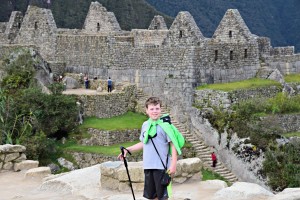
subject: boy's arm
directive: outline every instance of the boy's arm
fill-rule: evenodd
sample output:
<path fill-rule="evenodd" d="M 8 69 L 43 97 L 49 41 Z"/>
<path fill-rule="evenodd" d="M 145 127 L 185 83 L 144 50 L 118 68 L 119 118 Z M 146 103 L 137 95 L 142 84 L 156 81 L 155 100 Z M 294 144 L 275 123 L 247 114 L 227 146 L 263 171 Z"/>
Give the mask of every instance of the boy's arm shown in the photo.
<path fill-rule="evenodd" d="M 173 143 L 171 142 L 170 142 L 172 150 L 172 161 L 169 169 L 169 173 L 172 175 L 174 175 L 176 171 L 177 159 L 177 151 Z"/>
<path fill-rule="evenodd" d="M 144 143 L 140 142 L 127 148 L 130 152 L 135 152 L 143 149 L 143 144 Z M 118 159 L 123 160 L 123 157 L 121 152 L 118 156 Z M 124 149 L 124 157 L 126 157 L 127 153 L 127 151 L 128 150 Z"/>

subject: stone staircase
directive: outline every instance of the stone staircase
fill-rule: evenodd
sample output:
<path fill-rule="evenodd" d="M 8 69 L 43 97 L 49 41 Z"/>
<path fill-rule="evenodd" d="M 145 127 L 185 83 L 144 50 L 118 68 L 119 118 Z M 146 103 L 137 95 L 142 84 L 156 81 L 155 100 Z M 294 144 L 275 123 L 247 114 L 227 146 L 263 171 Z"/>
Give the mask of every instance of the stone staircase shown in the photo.
<path fill-rule="evenodd" d="M 211 159 L 211 151 L 209 147 L 201 140 L 195 135 L 191 133 L 181 124 L 169 113 L 171 118 L 171 120 L 174 125 L 183 135 L 186 141 L 190 142 L 195 151 L 198 158 L 200 158 L 203 163 L 205 168 L 217 173 L 223 177 L 231 183 L 238 181 L 238 178 L 219 161 L 218 162 L 215 168 L 211 167 L 212 162 Z M 142 108 L 143 111 L 144 109 L 144 104 L 145 102 L 149 97 L 140 90 L 138 90 L 137 97 L 137 101 L 138 107 Z M 163 104 L 162 109 L 162 114 L 164 114 L 168 113 L 168 110 Z"/>

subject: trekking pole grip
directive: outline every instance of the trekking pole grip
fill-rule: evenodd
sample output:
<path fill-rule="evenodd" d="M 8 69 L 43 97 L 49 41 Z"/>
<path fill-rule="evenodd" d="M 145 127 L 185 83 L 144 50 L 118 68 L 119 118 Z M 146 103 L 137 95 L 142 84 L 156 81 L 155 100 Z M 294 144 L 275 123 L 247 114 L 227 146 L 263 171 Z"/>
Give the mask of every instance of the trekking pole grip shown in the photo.
<path fill-rule="evenodd" d="M 131 156 L 131 152 L 129 150 L 122 146 L 120 146 L 120 148 L 123 158 L 124 156 L 124 148 Z"/>

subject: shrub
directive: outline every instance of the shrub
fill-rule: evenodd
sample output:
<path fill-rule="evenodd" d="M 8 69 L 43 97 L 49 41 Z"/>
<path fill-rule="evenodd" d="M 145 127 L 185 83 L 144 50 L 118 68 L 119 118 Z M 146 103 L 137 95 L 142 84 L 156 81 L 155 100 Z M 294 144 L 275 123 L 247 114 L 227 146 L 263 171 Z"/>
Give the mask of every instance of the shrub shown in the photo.
<path fill-rule="evenodd" d="M 270 145 L 269 150 L 266 154 L 266 158 L 263 164 L 263 173 L 268 176 L 268 183 L 272 188 L 273 190 L 280 191 L 288 187 L 300 187 L 300 142 L 293 142 L 295 143 L 290 143 L 283 146 L 278 147 L 277 145 Z"/>

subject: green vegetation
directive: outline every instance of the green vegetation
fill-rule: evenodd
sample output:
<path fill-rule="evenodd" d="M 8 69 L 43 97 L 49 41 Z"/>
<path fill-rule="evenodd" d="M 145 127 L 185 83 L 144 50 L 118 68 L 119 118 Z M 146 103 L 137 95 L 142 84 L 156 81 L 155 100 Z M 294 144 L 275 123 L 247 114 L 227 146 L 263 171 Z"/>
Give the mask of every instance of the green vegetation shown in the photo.
<path fill-rule="evenodd" d="M 287 133 L 283 133 L 283 136 L 288 137 L 286 138 L 293 137 L 300 137 L 300 132 L 291 132 Z"/>
<path fill-rule="evenodd" d="M 202 168 L 201 173 L 202 171 L 202 181 L 210 180 L 214 180 L 216 179 L 225 181 L 229 186 L 231 185 L 228 181 L 227 179 L 226 179 L 222 176 L 210 170 Z"/>
<path fill-rule="evenodd" d="M 268 182 L 274 191 L 275 190 L 280 191 L 288 187 L 291 188 L 300 186 L 300 143 L 293 142 L 295 143 L 291 143 L 284 145 L 280 146 L 274 145 L 270 145 L 269 151 L 266 154 L 266 159 L 263 164 L 263 173 L 267 175 L 269 179 Z"/>
<path fill-rule="evenodd" d="M 209 89 L 213 90 L 230 91 L 242 89 L 249 89 L 253 88 L 273 86 L 275 85 L 279 87 L 280 87 L 280 83 L 277 82 L 272 80 L 263 79 L 253 78 L 254 79 L 250 79 L 236 82 L 226 83 L 210 84 L 204 85 L 197 87 L 197 90 Z"/>
<path fill-rule="evenodd" d="M 292 82 L 299 83 L 300 81 L 300 74 L 292 74 L 284 76 L 284 80 L 289 83 L 294 83 Z"/>
<path fill-rule="evenodd" d="M 57 92 L 50 95 L 43 93 L 36 81 L 35 77 L 35 72 L 39 65 L 41 60 L 38 56 L 32 57 L 28 49 L 21 49 L 14 50 L 1 64 L 1 69 L 5 70 L 5 75 L 1 83 L 0 98 L 0 128 L 1 132 L 0 137 L 0 144 L 21 144 L 27 147 L 26 154 L 28 159 L 33 159 L 40 160 L 47 159 L 48 155 L 56 152 L 56 146 L 54 140 L 62 137 L 62 134 L 69 132 L 76 126 L 76 120 L 78 112 L 76 104 L 75 98 L 71 96 L 61 94 L 61 85 L 54 85 L 48 87 L 52 90 Z"/>
<path fill-rule="evenodd" d="M 282 129 L 278 127 L 273 117 L 277 114 L 300 113 L 300 95 L 290 97 L 283 93 L 280 93 L 273 98 L 267 99 L 254 99 L 242 102 L 234 106 L 234 112 L 228 112 L 215 108 L 213 114 L 207 114 L 207 117 L 213 126 L 221 133 L 226 129 L 229 134 L 229 138 L 231 133 L 237 133 L 240 138 L 251 138 L 247 141 L 266 153 L 266 159 L 263 165 L 263 172 L 268 178 L 268 184 L 275 190 L 280 191 L 287 187 L 300 187 L 300 161 L 299 157 L 300 153 L 300 142 L 289 143 L 285 145 L 278 146 L 275 140 L 276 139 L 282 138 L 282 136 L 300 136 L 300 132 L 284 134 Z M 261 116 L 265 116 L 267 118 L 261 118 Z M 235 146 L 231 149 L 234 150 Z"/>
<path fill-rule="evenodd" d="M 80 128 L 93 128 L 103 130 L 117 130 L 134 129 L 138 129 L 142 126 L 143 122 L 147 120 L 147 116 L 144 115 L 144 114 L 129 112 L 123 115 L 110 118 L 105 118 L 101 119 L 94 117 L 90 117 L 86 119 L 82 125 L 80 125 Z"/>
<path fill-rule="evenodd" d="M 89 153 L 93 153 L 105 155 L 110 156 L 116 156 L 120 154 L 120 146 L 124 146 L 125 147 L 130 146 L 139 142 L 140 141 L 129 142 L 118 144 L 107 146 L 85 146 L 76 144 L 76 142 L 72 142 L 72 141 L 61 147 L 66 151 L 71 151 Z"/>

